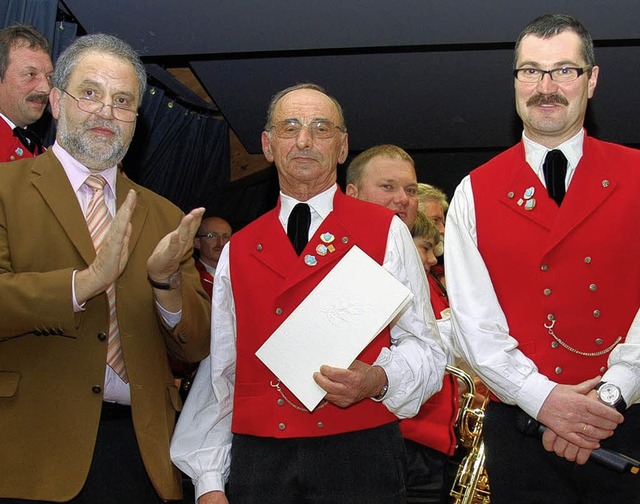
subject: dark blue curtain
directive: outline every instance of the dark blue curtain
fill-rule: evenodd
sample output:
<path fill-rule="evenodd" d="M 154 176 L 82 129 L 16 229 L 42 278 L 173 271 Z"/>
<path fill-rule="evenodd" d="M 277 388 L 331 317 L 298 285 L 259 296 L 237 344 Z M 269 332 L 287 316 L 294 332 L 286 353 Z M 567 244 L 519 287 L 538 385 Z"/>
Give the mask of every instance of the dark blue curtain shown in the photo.
<path fill-rule="evenodd" d="M 209 113 L 200 112 L 187 108 L 165 95 L 164 91 L 156 87 L 149 87 L 144 97 L 134 138 L 128 153 L 123 162 L 123 170 L 133 180 L 166 197 L 185 211 L 201 206 L 211 209 L 230 182 L 230 151 L 228 126 L 224 120 Z"/>

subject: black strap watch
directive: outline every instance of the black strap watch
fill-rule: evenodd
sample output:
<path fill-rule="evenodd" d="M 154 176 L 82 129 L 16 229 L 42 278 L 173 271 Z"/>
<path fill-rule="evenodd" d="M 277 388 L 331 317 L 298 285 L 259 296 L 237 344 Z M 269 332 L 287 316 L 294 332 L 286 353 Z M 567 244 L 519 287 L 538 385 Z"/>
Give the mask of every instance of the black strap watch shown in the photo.
<path fill-rule="evenodd" d="M 177 270 L 168 277 L 166 282 L 159 282 L 155 281 L 148 276 L 147 277 L 149 282 L 154 288 L 162 290 L 173 290 L 179 288 L 181 285 L 181 271 Z"/>
<path fill-rule="evenodd" d="M 595 387 L 599 400 L 603 403 L 614 408 L 621 413 L 625 411 L 627 407 L 626 403 L 618 386 L 612 383 L 602 381 Z"/>

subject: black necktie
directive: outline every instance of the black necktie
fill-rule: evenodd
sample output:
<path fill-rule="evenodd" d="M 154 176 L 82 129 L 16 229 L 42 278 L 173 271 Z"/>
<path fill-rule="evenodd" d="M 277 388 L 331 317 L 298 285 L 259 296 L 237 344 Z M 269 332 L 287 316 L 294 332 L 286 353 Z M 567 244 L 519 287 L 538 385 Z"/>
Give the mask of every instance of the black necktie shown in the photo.
<path fill-rule="evenodd" d="M 565 195 L 565 181 L 567 165 L 567 160 L 562 151 L 555 149 L 548 152 L 545 159 L 543 168 L 547 189 L 550 197 L 554 199 L 559 206 L 560 206 Z"/>
<path fill-rule="evenodd" d="M 18 138 L 21 142 L 32 154 L 37 155 L 41 154 L 43 151 L 42 141 L 36 133 L 25 128 L 15 127 L 13 130 L 14 136 Z"/>
<path fill-rule="evenodd" d="M 308 235 L 310 224 L 310 209 L 307 203 L 298 203 L 293 209 L 289 217 L 287 227 L 287 233 L 292 244 L 298 255 L 300 255 L 304 249 L 308 241 Z"/>

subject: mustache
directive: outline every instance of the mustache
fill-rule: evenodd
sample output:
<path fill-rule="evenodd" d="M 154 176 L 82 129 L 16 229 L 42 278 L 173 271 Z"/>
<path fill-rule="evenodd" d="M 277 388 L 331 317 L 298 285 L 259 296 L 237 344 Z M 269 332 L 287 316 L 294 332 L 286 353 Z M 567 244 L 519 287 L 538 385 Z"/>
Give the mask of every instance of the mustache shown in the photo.
<path fill-rule="evenodd" d="M 560 95 L 556 94 L 549 94 L 545 95 L 541 94 L 537 94 L 528 99 L 525 105 L 529 107 L 540 105 L 561 104 L 559 105 L 567 106 L 569 105 L 568 100 L 564 97 Z"/>
<path fill-rule="evenodd" d="M 39 103 L 46 104 L 48 101 L 48 94 L 42 93 L 34 93 L 26 97 L 26 101 L 38 102 Z"/>

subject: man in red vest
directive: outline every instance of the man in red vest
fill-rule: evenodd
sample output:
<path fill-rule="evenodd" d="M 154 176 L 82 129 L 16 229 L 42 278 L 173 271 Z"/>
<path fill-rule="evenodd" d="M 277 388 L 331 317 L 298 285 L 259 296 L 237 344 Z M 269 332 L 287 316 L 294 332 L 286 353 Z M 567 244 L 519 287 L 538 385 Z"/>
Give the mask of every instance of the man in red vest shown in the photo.
<path fill-rule="evenodd" d="M 314 84 L 300 84 L 274 95 L 261 141 L 266 159 L 276 164 L 281 192 L 277 207 L 232 236 L 217 264 L 213 295 L 212 356 L 202 363 L 179 421 L 180 426 L 172 443 L 172 457 L 177 466 L 194 479 L 199 504 L 224 503 L 296 504 L 301 502 L 348 503 L 405 503 L 405 450 L 396 418 L 414 416 L 424 401 L 441 387 L 446 357 L 440 346 L 436 323 L 430 308 L 426 281 L 419 290 L 411 287 L 422 267 L 407 227 L 390 210 L 343 195 L 336 184 L 338 164 L 345 161 L 348 151 L 347 133 L 341 108 L 337 101 Z M 328 394 L 313 411 L 307 410 L 254 353 L 352 247 L 356 245 L 415 293 L 414 300 L 392 326 L 387 326 L 363 351 L 347 370 L 322 365 L 313 378 Z"/>
<path fill-rule="evenodd" d="M 53 72 L 53 67 L 49 53 L 49 42 L 34 27 L 26 25 L 12 25 L 0 31 L 0 162 L 12 161 L 36 156 L 42 152 L 41 142 L 37 135 L 25 128 L 41 118 L 46 108 L 51 87 L 50 79 Z"/>
<path fill-rule="evenodd" d="M 230 224 L 222 218 L 213 216 L 203 219 L 194 241 L 194 248 L 198 250 L 199 256 L 196 262 L 196 267 L 199 271 L 203 287 L 211 298 L 212 292 L 214 274 L 223 248 L 230 239 L 232 231 Z"/>
<path fill-rule="evenodd" d="M 640 398 L 640 197 L 640 152 L 591 138 L 583 128 L 588 100 L 593 96 L 599 76 L 591 38 L 584 26 L 571 16 L 554 14 L 539 17 L 524 28 L 516 44 L 514 74 L 516 109 L 525 126 L 521 142 L 469 174 L 457 189 L 448 213 L 446 266 L 448 287 L 457 342 L 465 357 L 494 395 L 486 411 L 484 434 L 492 503 L 638 502 L 640 479 L 628 472 L 619 474 L 588 459 L 601 445 L 640 460 L 640 407 L 634 405 Z M 526 436 L 543 432 L 542 440 Z"/>

